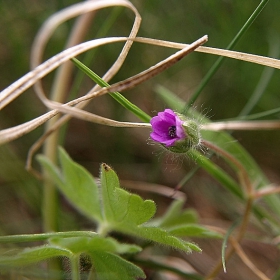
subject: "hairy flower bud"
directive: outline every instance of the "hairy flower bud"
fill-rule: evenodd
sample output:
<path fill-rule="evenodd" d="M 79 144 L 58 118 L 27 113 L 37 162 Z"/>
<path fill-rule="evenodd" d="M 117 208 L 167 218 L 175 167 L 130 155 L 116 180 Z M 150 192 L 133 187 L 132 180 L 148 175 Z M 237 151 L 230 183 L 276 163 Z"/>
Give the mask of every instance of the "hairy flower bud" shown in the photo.
<path fill-rule="evenodd" d="M 186 118 L 183 114 L 175 113 L 172 109 L 167 109 L 163 112 L 159 112 L 157 116 L 156 116 L 151 119 L 151 123 L 153 131 L 149 136 L 155 141 L 162 144 L 162 146 L 171 151 L 175 153 L 185 153 L 190 149 L 194 148 L 200 144 L 200 134 L 199 125 L 193 120 Z"/>

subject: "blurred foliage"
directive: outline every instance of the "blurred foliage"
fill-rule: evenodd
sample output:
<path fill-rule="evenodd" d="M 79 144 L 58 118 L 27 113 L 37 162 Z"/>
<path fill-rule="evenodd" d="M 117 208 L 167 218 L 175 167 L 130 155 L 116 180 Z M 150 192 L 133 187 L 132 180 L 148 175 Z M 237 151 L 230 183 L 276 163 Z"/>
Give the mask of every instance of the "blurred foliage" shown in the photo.
<path fill-rule="evenodd" d="M 159 183 L 175 187 L 189 170 L 193 168 L 192 161 L 163 154 L 159 148 L 146 144 L 150 132 L 145 130 L 105 127 L 76 120 L 71 120 L 68 126 L 65 142 L 65 147 L 72 157 L 97 176 L 100 162 L 105 162 L 112 165 L 122 179 Z M 240 29 L 259 3 L 259 1 L 231 1 L 227 0 L 211 1 L 172 0 L 168 1 L 152 0 L 146 1 L 132 0 L 142 17 L 142 23 L 139 36 L 189 43 L 206 33 L 210 37 L 207 46 L 225 48 Z M 43 128 L 38 128 L 33 132 L 7 145 L 0 147 L 0 182 L 1 186 L 0 221 L 0 234 L 32 233 L 41 231 L 40 210 L 40 183 L 24 170 L 24 163 L 29 148 L 43 132 Z M 29 71 L 29 55 L 33 39 L 45 19 L 62 8 L 77 2 L 73 0 L 0 0 L 0 76 L 0 88 L 3 89 Z M 204 90 L 195 106 L 214 120 L 235 118 L 241 111 L 259 83 L 264 67 L 236 60 L 226 59 L 222 66 Z M 186 101 L 198 86 L 202 78 L 216 60 L 215 56 L 198 53 L 193 53 L 167 71 L 134 89 L 124 93 L 127 98 L 151 115 L 167 106 L 154 93 L 155 85 L 162 84 Z M 188 196 L 188 205 L 196 208 L 204 221 L 210 220 L 215 224 L 228 224 L 240 211 L 240 205 L 213 180 L 205 172 L 199 171 L 184 189 Z M 236 46 L 234 50 L 267 56 L 279 56 L 273 49 L 279 50 L 280 19 L 278 15 L 280 10 L 280 1 L 271 0 L 254 23 Z M 253 156 L 273 182 L 279 182 L 279 160 L 280 156 L 279 143 L 280 132 L 263 132 L 234 132 L 234 136 Z M 29 120 L 41 114 L 46 110 L 31 89 L 30 89 L 0 112 L 0 128 L 6 128 Z M 132 48 L 127 60 L 112 82 L 121 80 L 149 67 L 175 51 L 136 43 Z M 93 57 L 88 65 L 101 77 L 114 61 L 120 50 L 121 44 L 105 46 L 80 58 Z M 107 95 L 95 100 L 87 107 L 91 112 L 120 120 L 136 120 Z M 279 86 L 279 70 L 275 70 L 262 97 L 252 112 L 255 113 L 278 108 L 280 103 Z M 247 248 L 255 261 L 270 271 L 279 265 L 279 253 L 269 245 L 261 244 L 256 246 L 248 241 Z M 89 222 L 82 217 L 61 197 L 60 230 L 67 230 L 77 228 L 91 228 Z M 129 33 L 133 20 L 132 13 L 122 9 L 106 36 L 123 36 Z M 58 29 L 48 46 L 46 54 L 47 58 L 62 50 L 74 20 L 70 20 Z M 110 8 L 97 13 L 87 39 L 95 38 L 100 28 L 112 14 L 114 9 Z M 160 213 L 172 200 L 157 195 L 144 193 L 143 196 L 156 200 Z M 200 243 L 210 263 L 219 255 L 207 241 Z M 86 77 L 77 94 L 83 94 L 94 84 Z M 202 270 L 199 257 L 185 257 L 197 268 Z M 44 80 L 46 91 L 50 89 L 53 73 Z M 269 119 L 279 119 L 279 114 L 270 117 Z M 229 273 L 227 279 L 237 279 Z M 263 255 L 264 250 L 268 250 L 269 254 Z M 219 159 L 213 158 L 223 166 Z"/>

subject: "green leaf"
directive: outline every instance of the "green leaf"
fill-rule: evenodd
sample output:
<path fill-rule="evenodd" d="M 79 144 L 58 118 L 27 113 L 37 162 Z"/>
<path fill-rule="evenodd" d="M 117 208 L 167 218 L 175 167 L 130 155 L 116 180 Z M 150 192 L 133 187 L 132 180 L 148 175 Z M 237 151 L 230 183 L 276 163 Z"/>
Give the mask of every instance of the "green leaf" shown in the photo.
<path fill-rule="evenodd" d="M 102 219 L 99 197 L 98 187 L 90 173 L 81 166 L 75 163 L 62 148 L 59 148 L 59 156 L 62 167 L 61 171 L 52 163 L 44 156 L 38 156 L 38 159 L 41 164 L 48 172 L 50 177 L 56 184 L 60 190 L 75 207 L 82 213 L 92 220 L 100 222 Z"/>
<path fill-rule="evenodd" d="M 154 202 L 150 200 L 144 200 L 139 196 L 128 192 L 120 188 L 119 180 L 115 172 L 106 164 L 102 164 L 101 169 L 102 200 L 105 218 L 108 221 L 118 226 L 118 227 L 122 224 L 129 224 L 132 226 L 141 224 L 149 220 L 155 213 L 156 207 Z"/>
<path fill-rule="evenodd" d="M 182 225 L 168 228 L 168 232 L 176 236 L 187 237 L 197 237 L 204 238 L 202 237 L 213 238 L 223 238 L 223 236 L 200 225 L 192 224 L 188 224 L 186 225 Z"/>
<path fill-rule="evenodd" d="M 50 242 L 51 244 L 71 251 L 72 253 L 77 254 L 84 253 L 88 253 L 96 251 L 103 251 L 121 254 L 128 253 L 138 253 L 143 249 L 140 247 L 132 244 L 123 244 L 110 237 L 102 237 L 97 235 L 93 238 L 85 237 L 80 237 L 62 238 L 56 237 L 51 239 Z"/>
<path fill-rule="evenodd" d="M 188 242 L 176 237 L 175 236 L 164 229 L 156 227 L 144 226 L 139 226 L 135 228 L 128 228 L 124 227 L 120 229 L 119 230 L 125 233 L 128 233 L 137 237 L 143 238 L 152 241 L 156 242 L 160 244 L 170 246 L 175 249 L 181 250 L 185 252 L 189 253 L 193 250 L 200 252 L 201 252 L 201 249 L 196 245 L 194 243 Z"/>
<path fill-rule="evenodd" d="M 73 204 L 84 213 L 98 221 L 98 232 L 101 236 L 105 236 L 109 231 L 116 231 L 142 238 L 188 252 L 192 250 L 200 251 L 198 246 L 189 242 L 186 242 L 174 236 L 164 229 L 149 226 L 148 222 L 154 215 L 156 210 L 156 206 L 154 202 L 150 200 L 144 200 L 139 196 L 128 192 L 120 188 L 119 180 L 112 168 L 105 164 L 101 164 L 101 175 L 100 173 L 101 185 L 100 192 L 98 192 L 96 184 L 89 174 L 80 166 L 72 161 L 63 149 L 60 147 L 59 152 L 62 169 L 62 173 L 51 163 L 43 157 L 40 157 L 40 162 L 54 179 L 60 189 Z M 71 249 L 79 253 L 80 247 L 85 247 L 90 246 L 86 238 L 76 238 L 66 241 L 71 243 Z M 181 223 L 191 216 L 188 212 L 184 212 L 183 219 L 179 219 L 177 223 Z M 182 206 L 179 202 L 174 208 L 176 214 Z M 108 240 L 100 239 L 100 247 L 102 242 L 108 246 Z M 95 242 L 96 238 L 93 238 L 90 242 Z M 79 186 L 78 192 L 76 192 L 77 186 Z"/>
<path fill-rule="evenodd" d="M 94 279 L 101 280 L 117 280 L 121 279 L 122 280 L 126 280 L 145 279 L 146 277 L 142 269 L 118 256 L 111 253 L 105 252 L 91 252 L 90 255 L 92 259 L 94 268 Z"/>
<path fill-rule="evenodd" d="M 23 266 L 32 264 L 52 258 L 57 257 L 63 256 L 71 258 L 72 254 L 70 250 L 65 249 L 50 245 L 43 245 L 45 246 L 41 246 L 33 248 L 28 248 L 12 256 L 10 255 L 6 255 L 0 257 L 0 267 L 6 267 Z"/>
<path fill-rule="evenodd" d="M 152 225 L 160 226 L 166 228 L 177 225 L 192 223 L 196 223 L 198 220 L 198 216 L 196 211 L 191 209 L 189 209 L 183 210 L 183 206 L 185 202 L 185 200 L 174 200 L 162 217 L 159 218 L 152 221 L 151 222 Z"/>

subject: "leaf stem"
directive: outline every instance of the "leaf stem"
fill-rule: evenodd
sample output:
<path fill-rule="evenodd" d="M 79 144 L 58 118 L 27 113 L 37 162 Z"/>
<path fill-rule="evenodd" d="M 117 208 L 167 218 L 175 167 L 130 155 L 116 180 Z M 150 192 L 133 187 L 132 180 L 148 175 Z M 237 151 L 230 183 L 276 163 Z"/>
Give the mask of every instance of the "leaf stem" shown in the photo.
<path fill-rule="evenodd" d="M 1 236 L 0 239 L 0 243 L 10 243 L 27 242 L 44 241 L 50 239 L 48 238 L 57 237 L 61 237 L 65 238 L 70 237 L 76 237 L 80 236 L 85 237 L 93 237 L 97 235 L 97 233 L 96 232 L 88 231 L 71 231 L 67 232 L 56 232 L 50 233 L 32 234 L 12 235 L 5 236 Z"/>
<path fill-rule="evenodd" d="M 80 280 L 80 256 L 78 255 L 74 255 L 70 258 L 71 266 L 71 274 L 72 280 Z"/>

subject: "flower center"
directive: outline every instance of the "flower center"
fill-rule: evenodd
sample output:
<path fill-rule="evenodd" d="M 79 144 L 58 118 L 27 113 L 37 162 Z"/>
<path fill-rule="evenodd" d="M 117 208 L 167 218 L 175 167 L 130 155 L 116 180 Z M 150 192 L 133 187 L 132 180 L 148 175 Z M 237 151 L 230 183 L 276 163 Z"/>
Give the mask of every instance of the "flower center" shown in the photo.
<path fill-rule="evenodd" d="M 170 126 L 168 130 L 168 134 L 171 138 L 175 138 L 177 136 L 176 133 L 176 126 Z"/>

